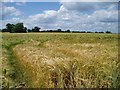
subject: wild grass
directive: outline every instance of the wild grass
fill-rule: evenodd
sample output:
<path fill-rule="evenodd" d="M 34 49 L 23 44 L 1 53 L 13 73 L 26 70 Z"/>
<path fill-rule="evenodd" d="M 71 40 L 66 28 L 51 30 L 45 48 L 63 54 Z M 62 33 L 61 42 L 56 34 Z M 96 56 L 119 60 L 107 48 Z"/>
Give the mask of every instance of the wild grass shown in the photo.
<path fill-rule="evenodd" d="M 118 71 L 117 73 L 119 63 L 118 60 L 118 43 L 119 37 L 115 34 L 66 34 L 60 34 L 56 33 L 52 34 L 46 33 L 40 34 L 32 33 L 30 34 L 3 34 L 3 41 L 2 45 L 3 47 L 6 51 L 6 55 L 10 55 L 7 58 L 7 62 L 13 62 L 11 61 L 13 60 L 15 61 L 11 64 L 9 63 L 9 65 L 14 68 L 11 72 L 17 73 L 17 77 L 12 76 L 18 83 L 18 85 L 25 84 L 24 86 L 28 88 L 118 88 L 119 86 L 119 81 L 117 81 L 118 73 Z M 6 59 L 5 61 L 3 57 L 3 62 L 6 62 Z M 9 47 L 11 49 L 9 49 L 5 47 Z M 5 67 L 3 70 L 4 71 Z"/>

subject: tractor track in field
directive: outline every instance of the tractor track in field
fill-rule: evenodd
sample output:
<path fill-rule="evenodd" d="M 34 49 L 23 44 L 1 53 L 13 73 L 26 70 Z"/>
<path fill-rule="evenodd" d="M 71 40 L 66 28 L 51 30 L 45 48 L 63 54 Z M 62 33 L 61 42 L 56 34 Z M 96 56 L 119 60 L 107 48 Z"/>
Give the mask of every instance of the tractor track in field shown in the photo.
<path fill-rule="evenodd" d="M 4 63 L 5 61 L 7 66 L 5 67 L 3 67 L 4 73 L 3 72 L 4 78 L 3 79 L 5 84 L 6 84 L 4 88 L 4 86 L 2 87 L 3 89 L 6 88 L 11 88 L 15 89 L 15 88 L 19 87 L 20 84 L 24 82 L 25 82 L 25 81 L 24 77 L 22 73 L 23 73 L 20 66 L 19 67 L 19 62 L 17 61 L 17 57 L 15 55 L 13 48 L 17 45 L 22 43 L 25 41 L 19 41 L 21 42 L 11 43 L 11 44 L 7 46 L 7 45 L 2 47 L 5 49 L 6 49 L 6 56 L 3 57 L 6 58 L 6 62 L 5 60 Z M 8 66 L 9 68 L 10 69 L 7 68 Z"/>

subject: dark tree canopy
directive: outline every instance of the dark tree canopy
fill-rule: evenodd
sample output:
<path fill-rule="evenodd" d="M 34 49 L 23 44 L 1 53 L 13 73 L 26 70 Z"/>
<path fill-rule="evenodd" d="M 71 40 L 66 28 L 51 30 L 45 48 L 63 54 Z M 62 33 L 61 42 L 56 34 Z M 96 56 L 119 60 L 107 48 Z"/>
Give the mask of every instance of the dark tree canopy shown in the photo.
<path fill-rule="evenodd" d="M 9 31 L 5 28 L 1 30 L 3 31 L 1 32 L 7 32 Z"/>
<path fill-rule="evenodd" d="M 24 31 L 28 31 L 26 26 L 25 28 L 24 26 Z"/>
<path fill-rule="evenodd" d="M 58 28 L 57 32 L 61 32 L 63 30 L 59 29 Z"/>
<path fill-rule="evenodd" d="M 10 32 L 11 34 L 13 27 L 16 25 L 12 24 L 9 23 L 7 24 L 6 25 L 7 32 Z"/>
<path fill-rule="evenodd" d="M 17 23 L 12 29 L 13 34 L 14 32 L 21 33 L 26 32 L 26 27 L 25 29 L 23 23 Z"/>
<path fill-rule="evenodd" d="M 110 31 L 106 31 L 106 33 L 112 33 Z"/>
<path fill-rule="evenodd" d="M 39 32 L 39 30 L 42 29 L 36 26 L 32 29 L 32 32 Z"/>
<path fill-rule="evenodd" d="M 31 29 L 27 29 L 28 32 L 32 32 L 32 30 Z"/>
<path fill-rule="evenodd" d="M 70 33 L 113 33 L 110 31 L 105 31 L 107 32 L 99 31 L 100 32 L 96 31 L 95 32 L 89 31 L 79 31 L 81 30 L 75 31 L 70 31 L 70 29 L 65 30 L 59 29 L 61 28 L 52 30 L 51 29 L 49 30 L 44 30 L 40 31 L 41 28 L 37 26 L 36 26 L 31 29 L 26 29 L 28 28 L 23 26 L 25 25 L 22 23 L 12 24 L 8 23 L 7 25 L 6 23 L 6 28 L 5 28 L 1 30 L 0 31 L 5 32 L 15 33 L 19 33 L 32 32 L 57 32 Z"/>
<path fill-rule="evenodd" d="M 70 32 L 69 28 L 66 32 Z"/>
<path fill-rule="evenodd" d="M 2 32 L 6 32 L 15 33 L 23 33 L 27 31 L 27 27 L 26 26 L 25 28 L 23 23 L 12 24 L 8 23 L 7 25 L 6 23 L 6 28 L 2 29 Z"/>

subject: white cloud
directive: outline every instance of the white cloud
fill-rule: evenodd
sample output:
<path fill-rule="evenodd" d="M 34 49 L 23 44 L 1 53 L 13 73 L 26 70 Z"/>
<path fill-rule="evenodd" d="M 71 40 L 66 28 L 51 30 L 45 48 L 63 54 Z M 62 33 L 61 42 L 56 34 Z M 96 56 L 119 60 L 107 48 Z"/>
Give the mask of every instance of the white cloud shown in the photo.
<path fill-rule="evenodd" d="M 1 20 L 2 22 L 2 26 L 0 26 L 0 27 L 5 28 L 6 24 L 9 23 L 15 24 L 19 22 L 23 22 L 25 21 L 20 18 L 11 18 L 13 19 Z"/>
<path fill-rule="evenodd" d="M 38 14 L 30 16 L 29 17 L 28 19 L 32 21 L 43 22 L 47 22 L 48 20 L 48 23 L 50 19 L 52 23 L 54 17 L 54 20 L 57 16 L 57 12 L 53 10 L 47 10 L 49 11 L 44 11 L 44 13 L 40 14 Z"/>
<path fill-rule="evenodd" d="M 85 10 L 89 11 L 87 10 L 93 10 L 97 8 L 97 7 L 96 3 L 94 6 L 93 3 L 87 2 L 86 3 L 82 2 L 61 2 L 61 3 L 63 6 L 64 7 L 69 10 L 73 10 L 82 11 L 87 11 Z"/>
<path fill-rule="evenodd" d="M 102 22 L 117 22 L 118 18 L 118 11 L 116 10 L 106 11 L 108 10 L 98 10 L 100 11 L 96 11 L 92 14 L 92 18 L 93 17 Z"/>
<path fill-rule="evenodd" d="M 114 10 L 112 9 L 117 9 L 117 7 L 118 3 L 110 2 L 61 2 L 61 3 L 65 9 L 66 8 L 68 10 L 73 10 L 78 12 L 87 13 L 93 13 L 93 11 L 98 10 L 105 9 Z"/>
<path fill-rule="evenodd" d="M 16 5 L 21 6 L 26 4 L 26 2 L 24 1 L 22 2 L 16 2 Z"/>
<path fill-rule="evenodd" d="M 29 16 L 26 20 L 24 20 L 25 25 L 29 27 L 30 28 L 34 27 L 35 26 L 40 26 L 44 28 L 45 27 L 46 27 L 50 28 L 54 26 L 53 25 L 57 20 L 56 21 L 57 17 L 57 14 L 58 16 L 57 11 L 53 10 L 47 10 L 49 11 L 45 11 L 41 14 L 38 14 Z M 50 26 L 51 27 L 49 27 L 49 26 Z"/>
<path fill-rule="evenodd" d="M 117 28 L 118 12 L 115 8 L 115 4 L 110 3 L 105 6 L 105 4 L 103 3 L 99 4 L 99 6 L 94 5 L 96 4 L 88 3 L 87 4 L 81 3 L 62 3 L 62 4 L 59 10 L 55 11 L 56 10 L 49 10 L 42 12 L 44 13 L 35 14 L 37 15 L 32 15 L 25 19 L 24 20 L 19 18 L 13 18 L 12 20 L 4 21 L 7 22 L 16 23 L 22 21 L 20 22 L 24 22 L 25 26 L 29 28 L 31 28 L 35 26 L 38 26 L 42 28 L 43 29 L 56 29 L 60 28 L 63 29 L 80 30 L 84 30 L 91 31 L 89 30 L 96 31 L 103 31 L 110 30 L 114 32 L 117 32 Z M 83 11 L 89 9 L 90 7 L 90 11 L 91 9 L 90 13 L 86 13 L 89 12 L 89 11 L 85 12 Z"/>
<path fill-rule="evenodd" d="M 1 16 L 2 15 L 1 17 L 3 18 L 11 16 L 17 16 L 21 15 L 21 12 L 17 9 L 15 7 L 11 7 L 3 6 L 1 8 L 2 12 Z"/>
<path fill-rule="evenodd" d="M 9 21 L 9 23 L 13 23 L 14 24 L 18 22 L 23 22 L 23 20 L 19 18 L 11 18 L 13 19 L 3 20 L 3 25 L 6 25 Z"/>

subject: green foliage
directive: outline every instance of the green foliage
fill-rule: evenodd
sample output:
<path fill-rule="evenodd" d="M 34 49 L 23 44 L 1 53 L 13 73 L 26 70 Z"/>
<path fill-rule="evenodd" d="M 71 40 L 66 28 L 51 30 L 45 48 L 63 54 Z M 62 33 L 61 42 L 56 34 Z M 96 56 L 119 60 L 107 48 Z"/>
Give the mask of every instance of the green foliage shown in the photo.
<path fill-rule="evenodd" d="M 6 23 L 6 28 L 2 29 L 2 32 L 6 32 L 15 33 L 23 33 L 27 31 L 27 27 L 24 27 L 23 23 L 12 24 L 8 23 L 7 25 Z"/>
<path fill-rule="evenodd" d="M 17 23 L 12 29 L 12 33 L 17 32 L 17 33 L 21 33 L 26 32 L 26 27 L 25 29 L 23 23 Z"/>
<path fill-rule="evenodd" d="M 9 31 L 5 28 L 1 30 L 3 31 L 1 32 L 7 32 Z"/>
<path fill-rule="evenodd" d="M 9 24 L 6 24 L 7 31 L 11 33 L 13 28 L 15 25 L 13 24 L 7 23 Z"/>
<path fill-rule="evenodd" d="M 63 30 L 59 29 L 56 31 L 60 32 Z"/>
<path fill-rule="evenodd" d="M 104 33 L 111 33 L 111 31 L 107 31 Z"/>
<path fill-rule="evenodd" d="M 70 32 L 69 28 L 66 32 Z"/>
<path fill-rule="evenodd" d="M 36 28 L 35 26 L 32 30 L 32 32 L 40 32 L 38 31 L 42 28 L 40 28 L 36 26 Z"/>

